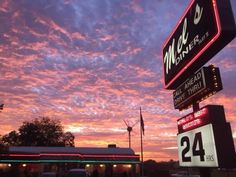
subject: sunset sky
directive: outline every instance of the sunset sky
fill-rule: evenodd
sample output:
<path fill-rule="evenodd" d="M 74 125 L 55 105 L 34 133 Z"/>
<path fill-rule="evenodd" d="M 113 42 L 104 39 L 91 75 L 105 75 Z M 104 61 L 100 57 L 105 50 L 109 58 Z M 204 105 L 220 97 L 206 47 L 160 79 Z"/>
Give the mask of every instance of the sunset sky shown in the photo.
<path fill-rule="evenodd" d="M 128 147 L 128 135 L 124 121 L 128 121 L 131 125 L 139 120 L 139 109 L 141 105 L 145 125 L 144 148 L 144 160 L 153 159 L 157 161 L 167 161 L 171 159 L 177 160 L 177 144 L 176 140 L 177 128 L 177 119 L 187 114 L 190 110 L 180 112 L 173 108 L 172 91 L 163 89 L 162 46 L 168 37 L 189 4 L 191 0 L 183 0 L 179 1 L 173 0 L 0 0 L 0 102 L 5 104 L 4 110 L 0 114 L 0 136 L 17 129 L 25 121 L 29 121 L 44 115 L 62 122 L 65 131 L 71 131 L 76 137 L 76 146 L 85 147 L 105 147 L 109 144 L 115 144 L 119 147 Z M 224 105 L 227 120 L 231 123 L 234 140 L 236 146 L 236 39 L 235 39 L 206 64 L 213 64 L 220 68 L 223 85 L 224 89 L 200 104 L 202 106 L 209 104 L 219 104 Z M 132 138 L 132 147 L 136 153 L 140 153 L 140 142 L 139 123 L 133 127 Z M 231 0 L 235 18 L 236 16 L 236 0 Z"/>

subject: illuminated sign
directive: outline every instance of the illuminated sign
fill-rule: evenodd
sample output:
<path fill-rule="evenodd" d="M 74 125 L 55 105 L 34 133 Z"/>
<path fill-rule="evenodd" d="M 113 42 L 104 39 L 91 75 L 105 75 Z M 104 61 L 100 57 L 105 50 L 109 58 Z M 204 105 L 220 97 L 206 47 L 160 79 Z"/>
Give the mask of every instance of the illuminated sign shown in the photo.
<path fill-rule="evenodd" d="M 177 137 L 178 147 L 178 153 L 180 166 L 186 166 L 205 167 L 219 167 L 217 153 L 215 143 L 213 128 L 211 124 L 207 125 L 203 126 L 187 132 L 179 134 Z"/>
<path fill-rule="evenodd" d="M 189 114 L 177 120 L 178 129 L 178 133 L 182 133 L 187 131 L 192 130 L 201 126 L 203 126 L 210 123 L 215 124 L 221 124 L 226 122 L 225 117 L 224 110 L 223 106 L 217 105 L 208 105 L 195 112 Z"/>
<path fill-rule="evenodd" d="M 165 88 L 170 89 L 174 89 L 178 87 L 181 83 L 184 80 L 191 74 L 197 70 L 202 66 L 235 37 L 236 33 L 236 29 L 233 15 L 230 3 L 230 0 L 192 0 L 190 5 L 176 27 L 172 34 L 165 43 L 163 47 L 163 58 L 164 72 Z"/>
<path fill-rule="evenodd" d="M 222 84 L 220 75 L 219 68 L 215 68 L 215 67 L 211 65 L 211 66 L 202 68 L 196 72 L 191 76 L 183 83 L 173 92 L 173 97 L 174 105 L 175 109 L 179 109 L 181 110 L 187 108 L 193 104 L 201 101 L 221 90 L 222 90 Z"/>
<path fill-rule="evenodd" d="M 225 122 L 220 124 L 207 124 L 189 131 L 184 132 L 177 135 L 178 153 L 180 166 L 187 167 L 211 167 L 230 168 L 235 167 L 235 153 L 234 144 L 231 131 L 230 124 Z"/>

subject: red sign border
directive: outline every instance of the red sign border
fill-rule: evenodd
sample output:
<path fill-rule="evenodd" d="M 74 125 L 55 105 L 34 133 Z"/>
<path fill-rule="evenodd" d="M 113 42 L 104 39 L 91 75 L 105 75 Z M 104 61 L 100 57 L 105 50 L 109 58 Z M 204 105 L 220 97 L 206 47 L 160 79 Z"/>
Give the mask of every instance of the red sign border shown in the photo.
<path fill-rule="evenodd" d="M 217 5 L 216 0 L 211 0 L 214 11 L 215 16 L 216 18 L 217 32 L 215 36 L 202 48 L 198 54 L 193 57 L 190 62 L 189 62 L 168 82 L 168 84 L 167 85 L 164 79 L 165 89 L 166 89 L 177 80 L 178 77 L 184 73 L 186 69 L 192 65 L 199 57 L 200 56 L 220 37 L 222 31 L 219 14 Z M 184 14 L 181 18 L 177 24 L 175 28 L 162 47 L 162 51 L 167 44 L 170 40 L 173 35 L 179 26 L 180 22 L 184 19 L 190 8 L 191 8 L 193 4 L 196 0 L 192 0 L 192 1 L 186 10 Z M 162 53 L 162 63 L 164 67 L 164 62 L 163 60 L 164 56 L 163 51 Z M 165 71 L 163 68 L 163 74 L 165 77 Z"/>

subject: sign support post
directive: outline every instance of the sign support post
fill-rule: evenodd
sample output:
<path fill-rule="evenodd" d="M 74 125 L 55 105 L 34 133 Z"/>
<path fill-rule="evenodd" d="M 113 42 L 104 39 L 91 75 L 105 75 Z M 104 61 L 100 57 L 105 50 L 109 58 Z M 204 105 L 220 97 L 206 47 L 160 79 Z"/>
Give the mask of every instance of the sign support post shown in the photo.
<path fill-rule="evenodd" d="M 205 167 L 201 167 L 200 169 L 199 167 L 200 177 L 211 177 L 211 172 L 210 168 L 207 167 L 203 168 Z M 199 103 L 193 103 L 192 108 L 193 108 L 193 112 L 199 111 L 200 109 Z"/>
<path fill-rule="evenodd" d="M 211 177 L 211 173 L 210 168 L 202 168 L 204 167 L 200 168 L 200 177 Z"/>
<path fill-rule="evenodd" d="M 199 110 L 200 109 L 199 104 L 200 103 L 193 103 L 193 112 L 195 112 Z"/>

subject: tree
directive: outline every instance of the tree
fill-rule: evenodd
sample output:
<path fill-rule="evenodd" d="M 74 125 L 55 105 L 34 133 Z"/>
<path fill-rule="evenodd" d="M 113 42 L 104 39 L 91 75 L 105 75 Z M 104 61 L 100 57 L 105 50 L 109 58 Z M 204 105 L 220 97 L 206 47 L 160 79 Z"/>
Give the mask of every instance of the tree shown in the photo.
<path fill-rule="evenodd" d="M 74 135 L 70 132 L 65 132 L 63 135 L 63 140 L 62 140 L 64 145 L 70 147 L 72 146 L 73 148 L 74 144 L 74 139 L 75 139 Z"/>
<path fill-rule="evenodd" d="M 0 134 L 0 153 L 8 152 L 7 151 L 7 147 L 3 141 L 2 138 L 3 138 Z"/>
<path fill-rule="evenodd" d="M 23 122 L 23 123 L 18 130 L 19 134 L 15 131 L 13 131 L 6 135 L 4 135 L 2 139 L 4 144 L 8 146 L 61 146 L 74 146 L 74 135 L 70 132 L 63 133 L 63 128 L 60 122 L 61 121 L 51 120 L 50 118 L 46 117 L 42 117 L 38 119 L 33 119 L 35 120 L 27 122 Z"/>
<path fill-rule="evenodd" d="M 19 135 L 16 131 L 12 131 L 8 134 L 4 135 L 1 139 L 1 140 L 3 144 L 3 145 L 8 146 L 15 146 L 19 144 Z"/>
<path fill-rule="evenodd" d="M 5 146 L 2 140 L 2 136 L 0 134 L 0 152 L 2 152 L 2 150 L 3 150 Z"/>

